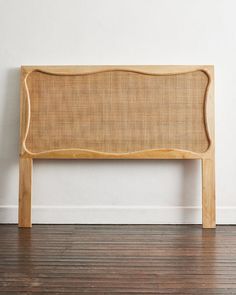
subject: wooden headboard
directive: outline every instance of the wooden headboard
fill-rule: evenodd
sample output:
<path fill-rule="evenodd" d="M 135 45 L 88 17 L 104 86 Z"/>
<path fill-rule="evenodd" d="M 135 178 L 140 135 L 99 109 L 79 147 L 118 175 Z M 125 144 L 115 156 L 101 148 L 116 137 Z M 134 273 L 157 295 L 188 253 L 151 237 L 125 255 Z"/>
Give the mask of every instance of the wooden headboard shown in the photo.
<path fill-rule="evenodd" d="M 203 170 L 203 227 L 215 227 L 214 172 L 214 112 L 213 89 L 213 66 L 22 66 L 21 71 L 20 175 L 19 226 L 26 227 L 31 226 L 31 187 L 32 159 L 40 158 L 89 159 L 201 159 Z"/>

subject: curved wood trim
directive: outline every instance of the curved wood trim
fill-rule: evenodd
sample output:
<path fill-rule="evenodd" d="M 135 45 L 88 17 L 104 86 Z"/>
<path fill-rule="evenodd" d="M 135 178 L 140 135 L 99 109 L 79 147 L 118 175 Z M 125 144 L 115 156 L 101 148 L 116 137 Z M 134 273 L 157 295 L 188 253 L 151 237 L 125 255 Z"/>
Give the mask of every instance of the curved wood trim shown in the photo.
<path fill-rule="evenodd" d="M 95 159 L 93 158 L 100 159 L 181 159 L 199 159 L 204 157 L 204 154 L 195 153 L 186 150 L 172 149 L 150 149 L 126 153 L 109 153 L 90 150 L 84 149 L 59 149 L 61 150 L 47 151 L 37 153 L 33 153 L 27 150 L 25 157 L 38 158 L 50 158 L 54 159 L 57 158 L 74 159 L 78 158 L 85 159 Z"/>
<path fill-rule="evenodd" d="M 110 159 L 171 159 L 169 158 L 178 159 L 195 159 L 204 158 L 204 155 L 212 148 L 212 141 L 209 130 L 207 114 L 207 104 L 210 85 L 212 81 L 211 76 L 205 68 L 197 67 L 194 69 L 188 70 L 183 66 L 184 70 L 169 71 L 165 72 L 160 71 L 160 72 L 132 69 L 133 68 L 139 68 L 139 66 L 121 66 L 108 66 L 101 69 L 84 71 L 85 72 L 79 72 L 76 66 L 74 70 L 69 72 L 65 69 L 63 72 L 63 67 L 58 67 L 55 72 L 56 67 L 52 67 L 52 71 L 49 66 L 44 69 L 36 67 L 25 67 L 28 69 L 23 80 L 23 86 L 26 92 L 27 110 L 27 121 L 25 132 L 22 143 L 23 152 L 23 156 L 27 156 L 33 158 L 82 158 L 87 159 L 91 158 Z M 82 76 L 105 72 L 110 72 L 112 71 L 121 71 L 137 73 L 142 75 L 159 76 L 178 75 L 201 71 L 208 76 L 208 82 L 204 98 L 204 122 L 205 130 L 209 144 L 207 150 L 201 153 L 198 153 L 187 150 L 171 149 L 157 149 L 136 151 L 127 153 L 111 153 L 82 149 L 58 149 L 40 152 L 38 153 L 33 153 L 28 150 L 26 146 L 26 142 L 30 126 L 31 109 L 29 89 L 28 90 L 27 79 L 32 72 L 39 72 L 50 75 L 67 76 Z"/>
<path fill-rule="evenodd" d="M 204 115 L 204 124 L 207 137 L 209 143 L 208 147 L 205 152 L 206 153 L 211 148 L 212 144 L 212 140 L 209 128 L 208 120 L 207 109 L 208 100 L 210 88 L 211 82 L 212 84 L 212 79 L 210 73 L 209 75 L 208 71 L 204 70 L 203 72 L 207 75 L 208 79 L 208 83 L 206 89 L 204 97 L 204 111 L 203 109 Z"/>
<path fill-rule="evenodd" d="M 157 73 L 145 71 L 138 70 L 125 68 L 110 68 L 112 69 L 107 68 L 100 70 L 92 70 L 85 72 L 81 73 L 77 72 L 79 73 L 73 72 L 75 73 L 58 72 L 47 70 L 38 69 L 36 68 L 28 73 L 27 76 L 27 77 L 34 72 L 38 72 L 49 75 L 62 76 L 83 76 L 97 74 L 102 73 L 119 71 L 126 72 L 134 73 L 143 75 L 154 76 L 161 76 L 180 75 L 201 71 L 209 77 L 209 75 L 206 70 L 202 69 L 198 69 L 189 71 L 180 72 L 176 71 L 176 72 Z"/>

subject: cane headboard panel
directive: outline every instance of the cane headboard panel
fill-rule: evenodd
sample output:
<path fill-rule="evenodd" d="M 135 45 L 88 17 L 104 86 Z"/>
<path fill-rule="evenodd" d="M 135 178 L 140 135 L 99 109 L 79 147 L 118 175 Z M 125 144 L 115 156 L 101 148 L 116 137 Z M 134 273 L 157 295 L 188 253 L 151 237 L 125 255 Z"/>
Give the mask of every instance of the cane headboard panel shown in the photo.
<path fill-rule="evenodd" d="M 40 67 L 36 67 L 22 67 L 21 94 L 21 154 L 29 157 L 40 158 L 162 158 L 181 157 L 200 158 L 204 154 L 208 152 L 212 144 L 213 125 L 211 111 L 211 96 L 212 66 L 123 66 Z"/>
<path fill-rule="evenodd" d="M 202 219 L 204 228 L 215 228 L 215 167 L 214 144 L 214 105 L 213 66 L 22 66 L 21 73 L 20 149 L 19 174 L 19 213 L 18 218 L 20 227 L 31 227 L 31 200 L 33 160 L 38 158 L 53 159 L 60 158 L 73 159 L 201 159 L 202 167 Z"/>

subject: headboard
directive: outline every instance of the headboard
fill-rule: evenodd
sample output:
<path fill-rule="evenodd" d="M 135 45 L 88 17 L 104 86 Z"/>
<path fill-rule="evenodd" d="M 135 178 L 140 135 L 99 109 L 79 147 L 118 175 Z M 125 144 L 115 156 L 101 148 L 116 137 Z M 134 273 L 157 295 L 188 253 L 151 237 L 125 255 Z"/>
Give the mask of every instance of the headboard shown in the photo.
<path fill-rule="evenodd" d="M 203 174 L 203 227 L 215 227 L 214 174 L 214 113 L 213 90 L 213 66 L 21 66 L 20 156 L 20 171 L 19 226 L 26 227 L 31 226 L 31 186 L 32 160 L 37 158 L 52 159 L 60 158 L 69 159 L 202 159 Z"/>

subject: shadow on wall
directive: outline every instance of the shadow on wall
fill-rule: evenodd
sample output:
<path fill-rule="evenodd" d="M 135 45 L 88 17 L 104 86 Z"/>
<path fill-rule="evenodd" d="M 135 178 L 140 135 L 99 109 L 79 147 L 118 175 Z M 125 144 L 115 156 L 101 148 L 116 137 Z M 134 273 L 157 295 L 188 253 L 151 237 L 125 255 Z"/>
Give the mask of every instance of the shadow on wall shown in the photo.
<path fill-rule="evenodd" d="M 19 113 L 20 101 L 19 97 L 20 91 L 20 68 L 11 68 L 7 70 L 5 84 L 5 89 L 3 89 L 1 98 L 2 102 L 2 115 L 0 123 L 0 205 L 9 205 L 11 202 L 11 205 L 16 204 L 18 195 L 14 199 L 14 203 L 9 198 L 9 194 L 13 191 L 18 190 L 18 173 L 17 178 L 12 181 L 14 173 L 12 173 L 13 169 L 18 170 L 19 133 Z"/>
<path fill-rule="evenodd" d="M 109 220 L 123 223 L 127 220 L 137 220 L 134 222 L 158 222 L 167 223 L 175 221 L 177 223 L 201 223 L 199 206 L 200 206 L 201 193 L 200 160 L 83 160 L 73 161 L 63 160 L 54 160 L 51 166 L 52 161 L 42 160 L 34 161 L 34 181 L 33 192 L 35 205 L 75 207 L 75 209 L 82 210 L 85 205 L 88 215 L 95 213 L 91 220 Z M 97 206 L 103 208 L 108 207 L 120 209 L 120 211 L 115 211 L 114 219 L 106 216 L 111 216 L 109 211 L 104 212 L 103 218 Z M 73 216 L 73 221 L 89 219 Z M 58 221 L 54 210 L 51 216 Z M 138 220 L 138 212 L 145 212 Z M 50 188 L 48 185 L 48 179 L 50 179 Z M 126 206 L 130 215 L 127 215 Z M 69 219 L 65 217 L 65 222 Z"/>
<path fill-rule="evenodd" d="M 200 168 L 199 170 L 200 165 L 199 165 L 201 161 L 199 160 L 183 160 L 182 163 L 183 170 L 182 175 L 183 175 L 182 194 L 181 205 L 184 207 L 194 207 L 191 203 L 194 199 L 191 197 L 192 193 L 194 196 L 198 195 L 195 193 L 199 191 L 199 181 L 198 183 Z M 198 214 L 197 210 L 184 210 L 182 213 L 182 223 L 186 223 L 187 220 L 198 220 Z M 194 217 L 189 216 L 189 214 L 194 214 Z"/>

